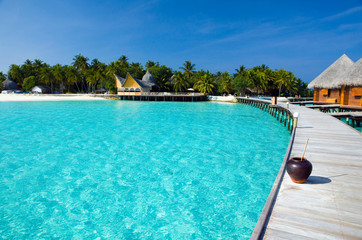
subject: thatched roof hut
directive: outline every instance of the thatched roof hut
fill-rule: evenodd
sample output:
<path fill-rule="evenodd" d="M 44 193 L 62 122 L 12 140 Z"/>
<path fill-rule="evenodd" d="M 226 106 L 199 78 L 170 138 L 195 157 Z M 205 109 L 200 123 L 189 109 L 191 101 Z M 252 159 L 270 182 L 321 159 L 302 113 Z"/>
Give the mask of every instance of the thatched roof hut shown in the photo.
<path fill-rule="evenodd" d="M 355 63 L 353 65 L 349 70 L 349 74 L 346 76 L 344 85 L 348 86 L 352 86 L 354 87 L 358 86 L 362 86 L 362 58 Z"/>
<path fill-rule="evenodd" d="M 17 82 L 15 82 L 9 78 L 9 75 L 5 81 L 3 81 L 3 89 L 6 90 L 18 90 L 19 88 L 19 86 L 15 83 Z"/>
<path fill-rule="evenodd" d="M 147 68 L 147 71 L 145 75 L 143 76 L 142 80 L 142 84 L 143 84 L 149 87 L 156 86 L 157 86 L 157 84 L 154 78 L 151 74 Z"/>
<path fill-rule="evenodd" d="M 354 63 L 346 54 L 344 54 L 318 76 L 308 85 L 308 88 L 318 88 L 331 89 L 338 88 L 343 85 L 346 85 L 346 77 Z"/>

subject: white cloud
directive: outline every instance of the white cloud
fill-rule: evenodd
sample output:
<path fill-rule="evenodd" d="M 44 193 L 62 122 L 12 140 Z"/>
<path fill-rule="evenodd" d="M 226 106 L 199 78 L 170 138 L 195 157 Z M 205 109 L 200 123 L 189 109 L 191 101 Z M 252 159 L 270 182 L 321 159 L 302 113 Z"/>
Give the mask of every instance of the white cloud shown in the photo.
<path fill-rule="evenodd" d="M 344 17 L 360 11 L 362 11 L 362 6 L 358 6 L 358 7 L 351 8 L 345 11 L 339 13 L 322 19 L 322 21 L 333 21 Z"/>

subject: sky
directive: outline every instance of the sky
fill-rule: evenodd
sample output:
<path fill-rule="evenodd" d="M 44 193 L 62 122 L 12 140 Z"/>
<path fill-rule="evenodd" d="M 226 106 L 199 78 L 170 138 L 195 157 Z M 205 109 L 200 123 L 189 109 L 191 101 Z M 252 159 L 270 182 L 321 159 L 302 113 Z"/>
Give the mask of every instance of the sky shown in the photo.
<path fill-rule="evenodd" d="M 70 65 L 75 55 L 82 54 L 91 60 L 95 58 L 108 64 L 124 55 L 128 57 L 130 62 L 139 62 L 144 66 L 148 59 L 178 70 L 187 59 L 196 65 L 196 70 L 208 70 L 214 73 L 228 71 L 233 74 L 242 64 L 248 68 L 263 64 L 273 69 L 286 69 L 305 82 L 310 82 L 344 53 L 355 62 L 362 57 L 362 0 L 344 0 L 264 1 L 260 0 L 246 1 L 152 0 L 147 1 L 133 0 L 14 0 L 0 0 L 0 71 L 7 73 L 11 64 L 23 64 L 26 59 L 40 59 L 51 65 L 59 64 Z"/>

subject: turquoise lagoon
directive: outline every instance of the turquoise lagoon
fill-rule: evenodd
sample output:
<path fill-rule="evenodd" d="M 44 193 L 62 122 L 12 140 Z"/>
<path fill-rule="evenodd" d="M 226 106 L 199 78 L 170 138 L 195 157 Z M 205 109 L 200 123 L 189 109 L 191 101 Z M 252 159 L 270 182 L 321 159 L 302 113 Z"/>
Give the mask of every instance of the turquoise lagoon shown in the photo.
<path fill-rule="evenodd" d="M 67 102 L 0 102 L 0 237 L 8 239 L 249 239 L 284 157 L 290 137 L 287 129 L 274 118 L 262 111 L 242 104 L 226 104 L 205 102 L 195 103 L 101 101 Z"/>

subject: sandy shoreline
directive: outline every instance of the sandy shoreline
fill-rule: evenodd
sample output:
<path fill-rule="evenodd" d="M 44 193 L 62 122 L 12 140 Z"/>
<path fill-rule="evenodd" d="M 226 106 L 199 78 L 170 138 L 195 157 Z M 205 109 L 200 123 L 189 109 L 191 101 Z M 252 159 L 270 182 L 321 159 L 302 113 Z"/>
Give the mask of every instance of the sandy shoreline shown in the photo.
<path fill-rule="evenodd" d="M 15 101 L 87 101 L 102 100 L 106 100 L 108 99 L 92 95 L 84 94 L 0 94 L 0 102 Z"/>

